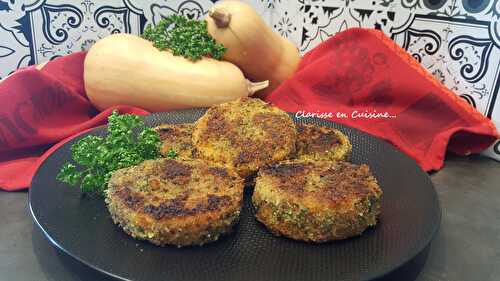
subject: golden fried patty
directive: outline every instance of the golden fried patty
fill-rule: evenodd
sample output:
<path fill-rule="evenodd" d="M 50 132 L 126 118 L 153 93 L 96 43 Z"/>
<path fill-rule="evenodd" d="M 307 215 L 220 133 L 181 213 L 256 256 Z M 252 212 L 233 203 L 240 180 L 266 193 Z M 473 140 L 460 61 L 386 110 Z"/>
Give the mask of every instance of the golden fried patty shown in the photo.
<path fill-rule="evenodd" d="M 194 124 L 163 124 L 153 129 L 159 133 L 162 143 L 160 150 L 161 155 L 165 157 L 169 156 L 169 152 L 174 151 L 179 159 L 190 159 L 195 158 L 195 151 L 192 141 L 192 132 L 194 128 Z"/>
<path fill-rule="evenodd" d="M 268 166 L 260 170 L 257 177 L 252 201 L 256 211 L 256 218 L 267 226 L 269 230 L 277 235 L 282 235 L 293 239 L 314 242 L 322 242 L 342 239 L 361 234 L 367 227 L 375 225 L 380 211 L 380 199 L 382 192 L 367 165 L 357 165 L 345 162 L 293 160 Z"/>
<path fill-rule="evenodd" d="M 236 173 L 221 166 L 206 163 L 200 160 L 189 160 L 183 161 L 166 159 L 148 160 L 138 165 L 116 171 L 110 180 L 105 200 L 114 222 L 123 228 L 125 232 L 135 238 L 149 241 L 157 245 L 175 245 L 180 246 L 197 244 L 201 245 L 205 243 L 217 240 L 220 235 L 230 231 L 239 217 L 243 191 L 243 181 Z"/>
<path fill-rule="evenodd" d="M 258 99 L 243 98 L 210 108 L 203 117 L 197 121 L 193 133 L 193 142 L 201 158 L 223 164 L 236 170 L 240 176 L 245 177 L 250 175 L 264 165 L 288 158 L 295 150 L 296 131 L 294 122 L 290 118 L 287 113 Z"/>
<path fill-rule="evenodd" d="M 347 136 L 338 130 L 328 127 L 312 125 L 313 124 L 299 124 L 297 127 L 296 158 L 306 160 L 346 160 L 349 156 L 352 150 L 352 146 Z"/>

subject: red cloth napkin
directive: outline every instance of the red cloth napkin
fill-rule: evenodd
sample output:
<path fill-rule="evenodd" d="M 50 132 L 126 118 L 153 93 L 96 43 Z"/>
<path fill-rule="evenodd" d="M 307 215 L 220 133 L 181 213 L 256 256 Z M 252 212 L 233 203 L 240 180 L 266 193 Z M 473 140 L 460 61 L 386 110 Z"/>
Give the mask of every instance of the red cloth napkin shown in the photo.
<path fill-rule="evenodd" d="M 481 151 L 490 145 L 498 136 L 493 124 L 430 76 L 411 56 L 378 31 L 353 29 L 336 35 L 307 54 L 302 61 L 297 73 L 269 96 L 266 100 L 288 111 L 328 112 L 350 115 L 353 110 L 387 112 L 397 117 L 385 119 L 339 118 L 334 117 L 329 119 L 355 127 L 389 141 L 413 158 L 427 171 L 441 168 L 447 144 L 451 151 L 463 154 Z M 6 190 L 16 190 L 28 187 L 37 168 L 50 153 L 73 137 L 91 128 L 105 124 L 108 115 L 116 108 L 122 113 L 148 114 L 144 110 L 127 106 L 118 106 L 99 113 L 89 102 L 85 95 L 83 80 L 83 61 L 86 53 L 77 53 L 50 62 L 40 71 L 32 67 L 20 70 L 0 83 L 0 167 L 0 188 Z"/>
<path fill-rule="evenodd" d="M 426 171 L 437 170 L 442 167 L 446 149 L 458 154 L 478 153 L 493 143 L 499 136 L 492 122 L 477 111 L 435 79 L 412 57 L 403 49 L 379 31 L 366 29 L 355 28 L 336 34 L 305 55 L 295 75 L 284 83 L 266 98 L 267 101 L 289 112 L 299 112 L 299 117 L 306 113 L 322 113 L 326 115 L 331 112 L 333 116 L 326 118 L 364 131 L 388 141 L 413 158 Z M 374 114 L 387 112 L 388 118 L 360 118 L 359 113 L 366 113 Z"/>
<path fill-rule="evenodd" d="M 51 152 L 75 135 L 94 127 L 105 124 L 112 111 L 116 109 L 121 113 L 148 114 L 148 112 L 141 109 L 128 106 L 119 106 L 111 108 L 99 113 L 90 103 L 85 95 L 83 79 L 83 63 L 86 53 L 82 52 L 57 59 L 46 64 L 41 71 L 32 66 L 20 70 L 0 83 L 0 188 L 6 190 L 16 190 L 26 188 L 30 185 L 31 179 L 38 167 Z M 49 147 L 53 147 L 45 153 Z"/>

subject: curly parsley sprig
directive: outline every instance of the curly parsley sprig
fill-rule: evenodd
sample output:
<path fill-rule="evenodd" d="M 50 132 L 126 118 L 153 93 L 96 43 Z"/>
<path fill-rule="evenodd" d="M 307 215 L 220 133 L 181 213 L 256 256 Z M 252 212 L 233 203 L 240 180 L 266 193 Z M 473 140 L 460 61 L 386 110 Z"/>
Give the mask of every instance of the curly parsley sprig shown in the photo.
<path fill-rule="evenodd" d="M 226 48 L 222 44 L 218 44 L 210 35 L 207 30 L 207 23 L 203 20 L 191 20 L 179 15 L 171 15 L 159 21 L 155 27 L 148 25 L 145 29 L 142 35 L 143 38 L 152 42 L 155 47 L 162 51 L 167 49 L 177 56 L 182 56 L 196 62 L 203 57 L 211 57 L 220 60 L 224 54 Z"/>
<path fill-rule="evenodd" d="M 145 125 L 140 116 L 127 114 L 119 115 L 115 110 L 108 119 L 107 137 L 93 136 L 86 136 L 71 146 L 72 158 L 74 163 L 65 163 L 57 176 L 58 180 L 73 186 L 79 185 L 83 193 L 93 193 L 102 194 L 107 187 L 108 182 L 113 172 L 119 169 L 136 165 L 148 159 L 154 159 L 159 157 L 159 148 L 161 144 L 160 137 L 157 132 L 150 128 L 145 128 Z M 143 129 L 137 136 L 133 132 L 134 129 Z"/>

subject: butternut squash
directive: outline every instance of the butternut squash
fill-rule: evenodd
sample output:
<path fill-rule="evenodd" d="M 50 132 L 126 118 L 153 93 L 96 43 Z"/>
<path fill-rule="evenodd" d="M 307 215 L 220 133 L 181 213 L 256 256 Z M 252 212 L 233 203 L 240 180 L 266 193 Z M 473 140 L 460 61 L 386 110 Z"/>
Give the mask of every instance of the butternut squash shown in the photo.
<path fill-rule="evenodd" d="M 249 79 L 262 80 L 270 80 L 270 86 L 263 91 L 259 92 L 257 96 L 262 97 L 268 94 L 275 89 L 285 80 L 291 76 L 295 71 L 301 59 L 299 52 L 295 45 L 271 30 L 253 8 L 247 4 L 239 1 L 222 1 L 217 3 L 209 10 L 209 14 L 206 18 L 208 31 L 213 38 L 219 43 L 223 44 L 228 49 L 222 59 L 231 62 L 238 66 Z"/>
<path fill-rule="evenodd" d="M 87 95 L 94 106 L 101 110 L 114 105 L 128 105 L 140 107 L 149 111 L 155 112 L 194 107 L 205 107 L 236 99 L 240 97 L 252 95 L 256 91 L 266 87 L 268 82 L 253 83 L 245 79 L 244 75 L 238 67 L 228 62 L 207 58 L 194 62 L 179 56 L 174 56 L 170 51 L 160 51 L 153 46 L 151 42 L 134 35 L 126 34 L 114 34 L 101 39 L 93 45 L 87 54 L 84 63 L 84 82 Z"/>

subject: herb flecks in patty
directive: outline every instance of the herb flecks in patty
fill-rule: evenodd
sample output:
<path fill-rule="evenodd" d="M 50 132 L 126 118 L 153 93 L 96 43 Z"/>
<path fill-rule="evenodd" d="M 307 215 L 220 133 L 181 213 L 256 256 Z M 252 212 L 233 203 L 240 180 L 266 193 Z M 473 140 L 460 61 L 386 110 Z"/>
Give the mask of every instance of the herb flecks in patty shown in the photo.
<path fill-rule="evenodd" d="M 167 154 L 168 155 L 166 155 L 168 159 L 173 159 L 177 158 L 178 154 L 175 150 L 171 149 L 170 149 Z"/>
<path fill-rule="evenodd" d="M 93 136 L 87 136 L 72 145 L 71 149 L 73 162 L 64 164 L 57 176 L 58 180 L 73 186 L 80 185 L 82 192 L 101 194 L 106 190 L 108 182 L 113 172 L 119 169 L 136 165 L 148 159 L 154 159 L 159 157 L 160 137 L 157 132 L 149 128 L 145 128 L 145 125 L 140 116 L 127 114 L 119 115 L 115 110 L 108 119 L 107 137 Z M 134 129 L 143 129 L 136 137 L 133 132 Z"/>

